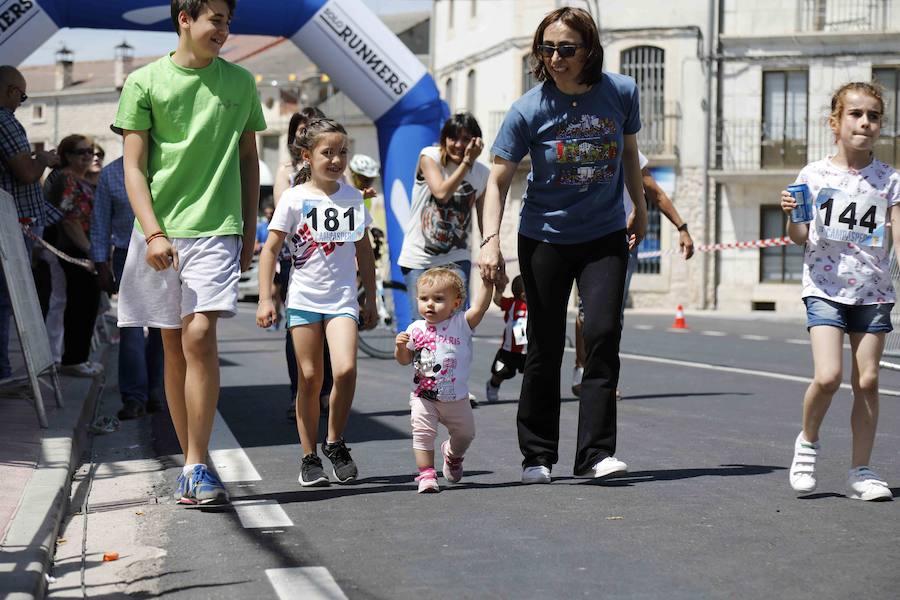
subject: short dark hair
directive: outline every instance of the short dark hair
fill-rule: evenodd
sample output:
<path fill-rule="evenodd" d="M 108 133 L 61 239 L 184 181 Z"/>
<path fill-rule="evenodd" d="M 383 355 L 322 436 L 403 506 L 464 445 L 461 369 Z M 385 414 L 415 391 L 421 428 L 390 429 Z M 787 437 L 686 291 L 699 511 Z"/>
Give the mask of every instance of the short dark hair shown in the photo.
<path fill-rule="evenodd" d="M 538 81 L 553 81 L 538 50 L 538 46 L 543 44 L 544 31 L 552 24 L 560 21 L 580 34 L 587 53 L 585 64 L 581 73 L 579 83 L 586 85 L 593 85 L 601 80 L 604 55 L 604 51 L 600 42 L 598 29 L 594 20 L 588 12 L 580 8 L 564 7 L 555 10 L 545 16 L 535 32 L 532 45 L 531 62 L 532 73 Z"/>
<path fill-rule="evenodd" d="M 459 112 L 452 115 L 443 125 L 440 134 L 440 145 L 441 161 L 442 165 L 446 165 L 447 159 L 445 148 L 445 143 L 448 138 L 457 138 L 463 131 L 467 132 L 474 137 L 483 137 L 481 129 L 475 117 L 470 112 Z"/>
<path fill-rule="evenodd" d="M 174 29 L 180 36 L 180 28 L 178 22 L 178 17 L 181 12 L 186 12 L 194 21 L 199 17 L 202 6 L 209 3 L 211 0 L 171 0 L 171 17 Z M 223 0 L 227 5 L 229 9 L 229 17 L 233 16 L 236 5 L 236 0 Z"/>

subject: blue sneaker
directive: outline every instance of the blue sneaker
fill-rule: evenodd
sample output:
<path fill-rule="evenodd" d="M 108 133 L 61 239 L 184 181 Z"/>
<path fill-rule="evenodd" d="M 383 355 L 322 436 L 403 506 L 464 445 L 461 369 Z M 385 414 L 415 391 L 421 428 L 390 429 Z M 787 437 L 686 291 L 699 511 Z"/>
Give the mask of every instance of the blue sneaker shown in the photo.
<path fill-rule="evenodd" d="M 176 482 L 176 491 L 174 496 L 178 504 L 192 505 L 196 505 L 196 501 L 189 495 L 189 479 L 183 472 L 178 475 Z"/>
<path fill-rule="evenodd" d="M 205 506 L 226 504 L 230 501 L 224 486 L 217 476 L 202 465 L 197 465 L 186 479 L 185 488 L 178 503 L 183 504 Z"/>

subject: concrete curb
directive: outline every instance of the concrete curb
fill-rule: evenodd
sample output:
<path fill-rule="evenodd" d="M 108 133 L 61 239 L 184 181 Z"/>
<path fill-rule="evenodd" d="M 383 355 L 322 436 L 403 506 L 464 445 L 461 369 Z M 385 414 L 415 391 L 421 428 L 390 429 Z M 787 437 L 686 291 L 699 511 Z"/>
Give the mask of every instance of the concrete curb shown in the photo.
<path fill-rule="evenodd" d="M 43 434 L 40 460 L 26 487 L 19 509 L 10 526 L 3 544 L 0 562 L 4 562 L 3 571 L 11 564 L 12 572 L 3 572 L 0 585 L 0 595 L 11 600 L 20 600 L 44 597 L 47 589 L 46 576 L 55 553 L 57 534 L 67 512 L 73 472 L 78 464 L 96 402 L 105 384 L 102 375 L 93 379 L 87 392 L 79 401 L 74 400 L 81 394 L 76 393 L 67 398 L 66 406 L 55 411 L 50 418 L 49 427 Z"/>

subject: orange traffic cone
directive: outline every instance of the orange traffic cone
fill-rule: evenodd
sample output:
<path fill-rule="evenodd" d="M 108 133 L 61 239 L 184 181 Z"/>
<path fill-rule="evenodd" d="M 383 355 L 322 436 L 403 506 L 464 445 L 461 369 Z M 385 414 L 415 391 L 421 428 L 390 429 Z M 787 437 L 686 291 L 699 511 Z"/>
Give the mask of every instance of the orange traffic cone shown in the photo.
<path fill-rule="evenodd" d="M 675 319 L 671 327 L 673 329 L 688 329 L 684 314 L 683 307 L 680 303 L 677 307 L 676 312 Z"/>

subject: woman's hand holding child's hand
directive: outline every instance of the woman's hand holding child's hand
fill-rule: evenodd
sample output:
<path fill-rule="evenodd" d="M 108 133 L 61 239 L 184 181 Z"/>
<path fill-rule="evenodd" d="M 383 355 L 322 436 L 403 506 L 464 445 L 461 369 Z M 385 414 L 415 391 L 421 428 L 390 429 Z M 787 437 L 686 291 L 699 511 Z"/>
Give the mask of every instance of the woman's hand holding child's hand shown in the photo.
<path fill-rule="evenodd" d="M 269 327 L 274 323 L 277 318 L 277 312 L 271 299 L 261 299 L 258 304 L 256 320 L 258 326 L 264 328 Z"/>

